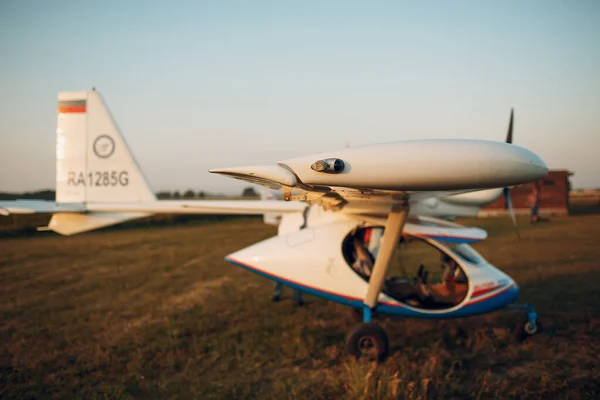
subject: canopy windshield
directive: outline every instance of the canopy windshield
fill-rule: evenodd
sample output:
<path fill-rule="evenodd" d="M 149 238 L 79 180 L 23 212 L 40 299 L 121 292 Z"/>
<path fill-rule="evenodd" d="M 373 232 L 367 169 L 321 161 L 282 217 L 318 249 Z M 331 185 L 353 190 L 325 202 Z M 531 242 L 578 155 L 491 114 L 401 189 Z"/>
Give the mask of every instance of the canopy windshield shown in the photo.
<path fill-rule="evenodd" d="M 408 235 L 403 237 L 399 242 L 387 275 L 382 291 L 389 296 L 412 307 L 428 309 L 445 309 L 454 307 L 463 301 L 468 291 L 468 278 L 461 265 L 465 261 L 478 260 L 482 258 L 467 245 L 450 243 L 446 246 L 437 247 L 425 240 Z M 343 243 L 343 254 L 350 267 L 363 279 L 368 282 L 379 250 L 384 229 L 383 227 L 362 227 L 354 230 L 346 238 Z"/>

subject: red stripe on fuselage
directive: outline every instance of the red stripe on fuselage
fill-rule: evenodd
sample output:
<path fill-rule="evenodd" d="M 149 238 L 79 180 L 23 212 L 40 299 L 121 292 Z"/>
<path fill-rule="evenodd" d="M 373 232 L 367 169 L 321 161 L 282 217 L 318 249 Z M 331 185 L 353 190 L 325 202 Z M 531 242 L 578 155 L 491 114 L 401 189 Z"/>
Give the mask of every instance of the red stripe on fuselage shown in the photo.
<path fill-rule="evenodd" d="M 505 287 L 497 292 L 490 296 L 486 297 L 485 298 L 483 294 L 478 295 L 481 297 L 474 300 L 472 300 L 466 304 L 464 305 L 466 306 L 474 304 L 491 299 L 505 292 L 514 286 L 514 284 L 510 284 Z M 494 290 L 503 287 L 501 286 L 494 288 Z M 474 295 L 470 298 L 473 299 Z"/>
<path fill-rule="evenodd" d="M 474 291 L 472 295 L 472 298 L 477 297 L 501 288 L 505 286 L 507 284 L 501 284 L 503 285 L 499 285 L 492 287 L 481 289 Z"/>
<path fill-rule="evenodd" d="M 354 297 L 333 292 L 294 281 L 263 270 L 250 265 L 228 257 L 227 260 L 233 263 L 245 266 L 246 268 L 260 272 L 264 274 L 296 285 L 305 287 L 313 290 L 331 295 L 345 298 L 349 300 L 364 302 L 363 298 Z M 471 296 L 471 301 L 464 303 L 462 307 L 478 303 L 492 298 L 503 293 L 512 287 L 513 283 L 509 285 L 503 285 L 488 289 L 486 289 L 487 293 L 505 286 L 504 289 L 497 292 L 490 296 L 473 300 L 474 295 Z M 399 303 L 382 302 L 378 304 L 396 307 L 405 307 L 405 304 Z M 419 310 L 425 314 L 431 310 Z M 478 294 L 478 296 L 482 296 L 486 293 Z"/>

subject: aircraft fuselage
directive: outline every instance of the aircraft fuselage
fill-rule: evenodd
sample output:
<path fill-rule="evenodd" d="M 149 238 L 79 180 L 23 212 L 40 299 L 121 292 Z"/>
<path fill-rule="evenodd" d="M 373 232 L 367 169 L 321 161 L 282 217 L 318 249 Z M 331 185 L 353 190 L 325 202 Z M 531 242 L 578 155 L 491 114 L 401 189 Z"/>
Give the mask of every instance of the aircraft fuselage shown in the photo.
<path fill-rule="evenodd" d="M 356 308 L 362 308 L 369 280 L 356 272 L 348 262 L 348 254 L 344 253 L 344 243 L 355 229 L 376 226 L 357 222 L 340 214 L 323 213 L 314 208 L 309 214 L 304 227 L 292 229 L 226 256 L 227 261 L 260 275 L 319 297 Z M 433 308 L 405 301 L 396 293 L 385 289 L 380 293 L 375 311 L 381 314 L 425 318 L 441 318 L 462 317 L 490 312 L 505 306 L 517 298 L 520 289 L 513 280 L 484 259 L 467 244 L 453 244 L 405 233 L 405 238 L 413 238 L 424 242 L 435 250 L 452 258 L 467 277 L 463 298 L 455 304 Z M 406 285 L 418 291 L 421 283 L 407 281 Z M 391 287 L 395 278 L 387 280 Z M 295 220 L 297 224 L 303 219 L 299 216 Z M 460 252 L 469 255 L 461 257 Z M 438 266 L 428 266 L 433 269 Z"/>

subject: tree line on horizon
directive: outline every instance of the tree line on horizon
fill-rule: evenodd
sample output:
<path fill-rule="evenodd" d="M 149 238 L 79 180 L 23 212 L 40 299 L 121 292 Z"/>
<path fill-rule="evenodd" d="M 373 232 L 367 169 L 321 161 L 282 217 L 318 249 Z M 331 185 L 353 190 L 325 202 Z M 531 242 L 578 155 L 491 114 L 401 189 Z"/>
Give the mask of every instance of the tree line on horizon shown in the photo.
<path fill-rule="evenodd" d="M 202 190 L 195 193 L 192 189 L 188 189 L 183 193 L 177 190 L 173 191 L 160 191 L 156 193 L 157 199 L 192 199 L 196 198 L 223 197 L 230 197 L 223 194 L 217 194 L 209 193 Z M 255 197 L 259 195 L 253 187 L 247 187 L 243 189 L 241 196 L 244 197 Z"/>

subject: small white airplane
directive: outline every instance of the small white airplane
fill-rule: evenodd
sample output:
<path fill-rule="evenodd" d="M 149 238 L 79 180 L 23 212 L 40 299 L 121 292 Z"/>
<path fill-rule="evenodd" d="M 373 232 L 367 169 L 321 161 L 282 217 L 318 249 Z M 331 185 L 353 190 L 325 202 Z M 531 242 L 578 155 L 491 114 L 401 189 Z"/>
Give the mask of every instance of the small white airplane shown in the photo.
<path fill-rule="evenodd" d="M 375 314 L 436 319 L 462 317 L 487 313 L 509 306 L 519 295 L 518 286 L 511 278 L 488 262 L 467 244 L 485 239 L 487 232 L 424 215 L 429 199 L 468 198 L 491 189 L 500 193 L 508 187 L 541 179 L 549 172 L 545 162 L 533 152 L 509 143 L 475 140 L 440 139 L 403 141 L 349 148 L 291 159 L 268 165 L 214 169 L 210 171 L 284 192 L 284 200 L 158 201 L 148 185 L 100 94 L 93 91 L 59 93 L 58 102 L 56 202 L 22 200 L 0 203 L 1 213 L 53 213 L 48 229 L 64 235 L 71 235 L 160 213 L 207 214 L 264 214 L 265 221 L 278 224 L 277 235 L 226 256 L 227 261 L 260 275 L 322 298 L 350 306 L 363 321 L 347 338 L 348 352 L 357 357 L 384 360 L 389 351 L 387 335 L 372 319 Z M 525 336 L 537 332 L 537 315 L 530 305 L 513 306 L 526 310 L 526 319 L 520 328 Z"/>

